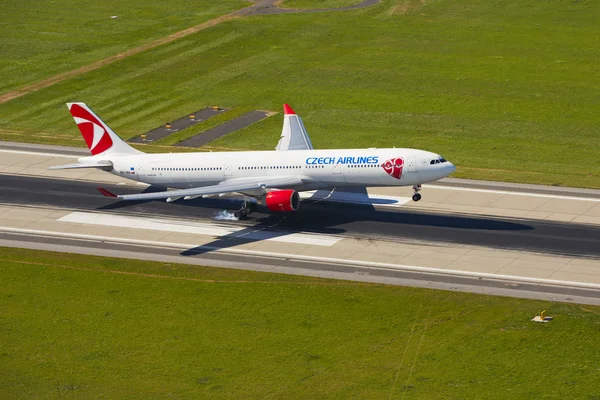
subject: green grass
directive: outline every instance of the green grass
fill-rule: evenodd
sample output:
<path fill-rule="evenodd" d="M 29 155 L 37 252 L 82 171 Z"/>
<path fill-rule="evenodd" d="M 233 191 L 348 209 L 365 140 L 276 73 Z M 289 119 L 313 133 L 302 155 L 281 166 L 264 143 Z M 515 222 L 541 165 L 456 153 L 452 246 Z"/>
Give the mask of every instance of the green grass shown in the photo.
<path fill-rule="evenodd" d="M 3 0 L 0 15 L 0 82 L 0 94 L 60 73 L 66 72 L 181 30 L 251 4 L 241 0 L 223 0 L 218 2 L 205 0 L 191 2 L 183 0 L 168 1 L 152 0 L 141 2 L 133 0 L 117 1 L 101 0 L 97 1 L 67 0 L 55 1 Z"/>
<path fill-rule="evenodd" d="M 375 398 L 446 399 L 597 399 L 600 395 L 600 308 L 594 307 L 420 289 L 327 280 L 303 277 L 2 248 L 0 252 L 0 359 L 0 384 L 3 398 L 114 398 L 125 399 L 190 398 L 356 399 Z M 534 324 L 528 320 L 544 308 L 556 319 L 547 325 Z"/>
<path fill-rule="evenodd" d="M 316 148 L 413 147 L 436 151 L 459 166 L 455 176 L 511 181 L 600 188 L 600 112 L 600 50 L 598 46 L 600 3 L 593 1 L 489 1 L 475 0 L 422 2 L 388 0 L 374 7 L 346 12 L 255 16 L 228 22 L 78 77 L 0 105 L 0 128 L 20 132 L 27 141 L 40 132 L 56 135 L 79 135 L 65 107 L 65 101 L 85 101 L 125 137 L 132 137 L 203 106 L 218 104 L 238 108 L 279 110 L 286 101 L 302 116 Z M 275 117 L 214 142 L 214 146 L 245 149 L 273 149 L 281 129 L 281 118 Z M 55 143 L 69 141 L 61 136 Z"/>

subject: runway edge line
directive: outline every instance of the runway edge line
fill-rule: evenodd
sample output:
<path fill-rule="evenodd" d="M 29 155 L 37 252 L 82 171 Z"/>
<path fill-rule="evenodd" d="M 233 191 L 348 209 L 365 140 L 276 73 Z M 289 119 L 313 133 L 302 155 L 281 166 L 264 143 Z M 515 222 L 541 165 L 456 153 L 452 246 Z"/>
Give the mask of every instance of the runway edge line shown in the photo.
<path fill-rule="evenodd" d="M 510 275 L 500 275 L 489 273 L 485 273 L 406 265 L 386 263 L 360 261 L 339 259 L 324 257 L 310 256 L 249 250 L 228 249 L 211 246 L 198 245 L 198 246 L 175 243 L 142 240 L 83 234 L 78 234 L 18 228 L 0 227 L 0 232 L 23 234 L 51 237 L 59 237 L 92 241 L 99 241 L 111 243 L 124 243 L 136 245 L 188 250 L 192 247 L 202 250 L 206 250 L 219 253 L 291 260 L 345 265 L 360 268 L 416 272 L 434 275 L 442 275 L 484 279 L 505 282 L 503 281 L 517 282 L 550 286 L 599 290 L 600 284 L 570 281 L 563 281 L 540 278 L 522 277 Z"/>

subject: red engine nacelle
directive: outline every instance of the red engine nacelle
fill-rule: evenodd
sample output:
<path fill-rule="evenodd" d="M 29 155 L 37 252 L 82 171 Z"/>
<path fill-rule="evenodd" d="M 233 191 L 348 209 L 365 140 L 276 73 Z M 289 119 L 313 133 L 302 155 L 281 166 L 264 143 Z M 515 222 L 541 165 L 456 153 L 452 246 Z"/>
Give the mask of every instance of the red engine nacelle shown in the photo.
<path fill-rule="evenodd" d="M 298 192 L 293 190 L 279 190 L 277 191 L 272 191 L 267 194 L 265 198 L 265 204 L 268 209 L 272 211 L 285 212 L 290 212 L 298 210 L 300 200 Z"/>

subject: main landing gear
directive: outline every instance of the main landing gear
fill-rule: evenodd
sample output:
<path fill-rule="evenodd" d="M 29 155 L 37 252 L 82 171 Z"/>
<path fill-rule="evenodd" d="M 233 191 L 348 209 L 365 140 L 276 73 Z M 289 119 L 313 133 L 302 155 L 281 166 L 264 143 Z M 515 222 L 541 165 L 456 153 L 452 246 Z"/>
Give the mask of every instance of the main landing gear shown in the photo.
<path fill-rule="evenodd" d="M 421 194 L 419 194 L 419 192 L 421 189 L 421 185 L 414 185 L 413 187 L 414 193 L 412 197 L 412 200 L 416 202 L 420 200 L 421 198 Z"/>
<path fill-rule="evenodd" d="M 255 211 L 257 206 L 256 203 L 252 202 L 244 201 L 241 208 L 237 211 L 234 213 L 234 217 L 238 220 L 241 220 L 246 219 L 249 214 Z"/>

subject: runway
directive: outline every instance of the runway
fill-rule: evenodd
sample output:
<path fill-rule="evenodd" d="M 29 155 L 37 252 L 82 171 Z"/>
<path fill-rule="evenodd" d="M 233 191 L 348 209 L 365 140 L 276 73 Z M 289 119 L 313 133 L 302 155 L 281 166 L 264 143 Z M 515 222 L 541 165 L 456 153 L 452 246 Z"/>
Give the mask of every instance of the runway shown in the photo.
<path fill-rule="evenodd" d="M 225 209 L 236 209 L 236 202 L 220 199 L 199 199 L 190 201 L 130 203 L 112 201 L 99 195 L 98 185 L 119 193 L 136 193 L 147 188 L 100 171 L 48 171 L 47 166 L 65 163 L 87 152 L 81 150 L 48 146 L 0 143 L 3 162 L 0 166 L 0 244 L 13 246 L 239 268 L 367 281 L 596 304 L 600 303 L 600 191 L 456 180 L 446 180 L 424 188 L 424 202 L 404 202 L 410 188 L 376 189 L 369 195 L 385 200 L 381 207 L 333 204 L 325 202 L 303 202 L 298 213 L 270 214 L 260 210 L 245 221 L 218 221 L 217 216 Z"/>
<path fill-rule="evenodd" d="M 219 223 L 247 227 L 257 230 L 265 230 L 295 232 L 307 232 L 373 240 L 409 243 L 432 242 L 489 247 L 517 251 L 530 251 L 567 256 L 600 257 L 600 237 L 598 227 L 590 225 L 557 223 L 534 220 L 517 220 L 476 216 L 451 215 L 422 211 L 399 209 L 376 210 L 372 208 L 351 205 L 303 203 L 298 212 L 287 214 L 268 214 L 264 209 L 251 215 L 247 221 L 223 222 Z M 198 221 L 214 222 L 216 214 L 225 208 L 236 209 L 238 202 L 219 199 L 200 199 L 167 203 L 163 201 L 139 202 L 115 202 L 100 195 L 97 190 L 98 185 L 93 183 L 21 176 L 0 175 L 0 203 L 15 205 L 25 204 L 42 207 L 59 207 L 74 210 L 100 211 L 104 213 L 134 215 L 146 217 L 173 217 Z M 120 185 L 103 185 L 112 192 L 126 193 L 140 192 L 142 188 Z"/>

